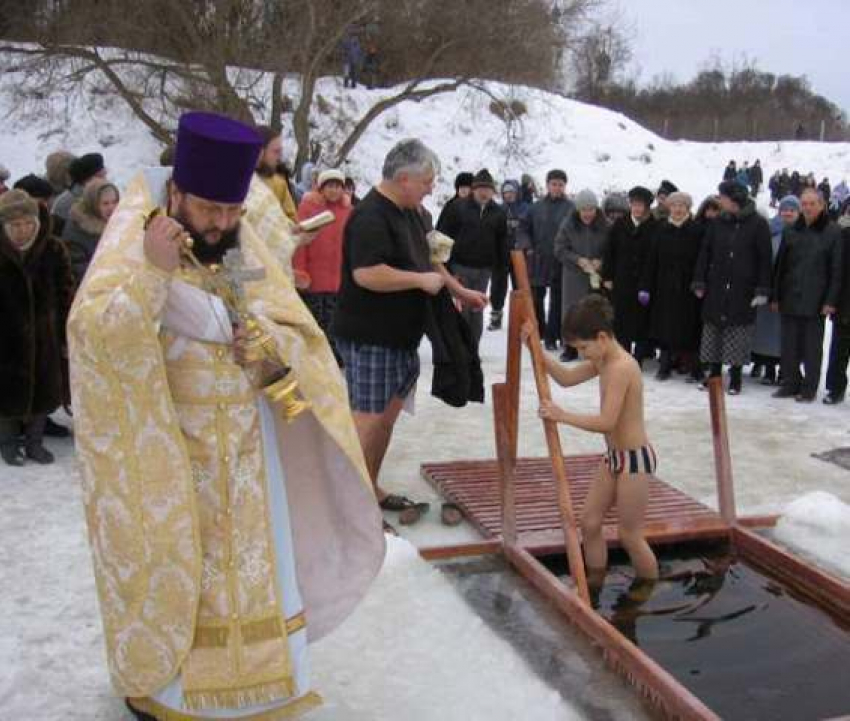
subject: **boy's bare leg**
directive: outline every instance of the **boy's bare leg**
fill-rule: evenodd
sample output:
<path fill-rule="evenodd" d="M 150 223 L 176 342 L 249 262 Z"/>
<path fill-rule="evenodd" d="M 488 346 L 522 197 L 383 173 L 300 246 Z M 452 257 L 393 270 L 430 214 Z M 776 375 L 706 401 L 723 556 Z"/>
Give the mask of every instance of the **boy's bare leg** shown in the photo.
<path fill-rule="evenodd" d="M 593 585 L 600 585 L 604 579 L 608 559 L 607 546 L 603 533 L 603 522 L 605 515 L 616 499 L 616 482 L 613 476 L 604 464 L 600 464 L 596 478 L 591 485 L 587 495 L 581 521 L 585 563 L 587 567 L 588 581 Z"/>
<path fill-rule="evenodd" d="M 379 502 L 387 495 L 378 485 L 378 476 L 390 442 L 394 426 L 403 407 L 404 399 L 395 397 L 381 414 L 354 411 L 353 417 L 368 471 Z"/>
<path fill-rule="evenodd" d="M 616 498 L 619 520 L 619 537 L 630 558 L 638 578 L 647 579 L 658 579 L 658 565 L 655 555 L 644 537 L 643 526 L 649 499 L 649 484 L 651 476 L 644 474 L 623 474 L 616 489 Z"/>

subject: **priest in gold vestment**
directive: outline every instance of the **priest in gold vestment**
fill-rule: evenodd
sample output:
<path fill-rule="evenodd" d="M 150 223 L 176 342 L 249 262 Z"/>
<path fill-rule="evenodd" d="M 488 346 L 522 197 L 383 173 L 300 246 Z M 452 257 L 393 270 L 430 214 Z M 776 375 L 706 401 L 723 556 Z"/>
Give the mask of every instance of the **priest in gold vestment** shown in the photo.
<path fill-rule="evenodd" d="M 344 384 L 324 336 L 242 209 L 262 143 L 253 128 L 208 113 L 188 113 L 180 119 L 172 182 L 153 171 L 136 176 L 111 219 L 75 301 L 69 322 L 69 345 L 77 450 L 82 472 L 85 507 L 112 684 L 138 718 L 171 721 L 206 719 L 274 720 L 294 717 L 321 702 L 310 685 L 308 643 L 328 633 L 352 611 L 379 570 L 385 550 L 380 518 L 348 407 Z"/>

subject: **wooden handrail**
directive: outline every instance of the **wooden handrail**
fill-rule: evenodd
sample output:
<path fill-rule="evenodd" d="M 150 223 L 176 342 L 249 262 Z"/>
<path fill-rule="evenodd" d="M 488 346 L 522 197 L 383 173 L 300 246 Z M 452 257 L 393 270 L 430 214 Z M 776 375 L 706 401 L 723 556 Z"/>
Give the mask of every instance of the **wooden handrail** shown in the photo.
<path fill-rule="evenodd" d="M 518 289 L 511 293 L 511 312 L 509 317 L 508 338 L 509 359 L 507 382 L 510 397 L 520 397 L 518 392 L 520 381 L 519 364 L 510 362 L 512 349 L 520 337 L 522 323 L 526 320 L 531 320 L 532 330 L 527 345 L 531 358 L 539 402 L 551 400 L 551 390 L 541 348 L 537 322 L 533 304 L 525 257 L 522 251 L 511 251 L 511 257 Z M 544 430 L 556 485 L 559 509 L 571 575 L 580 596 L 586 603 L 590 604 L 585 568 L 572 503 L 559 432 L 555 421 L 543 420 Z"/>

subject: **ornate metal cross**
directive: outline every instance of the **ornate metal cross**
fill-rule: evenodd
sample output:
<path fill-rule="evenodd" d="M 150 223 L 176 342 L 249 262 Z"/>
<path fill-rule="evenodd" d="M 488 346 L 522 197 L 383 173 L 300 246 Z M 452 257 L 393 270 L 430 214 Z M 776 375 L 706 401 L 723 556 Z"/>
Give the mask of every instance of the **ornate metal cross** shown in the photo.
<path fill-rule="evenodd" d="M 245 282 L 262 280 L 266 275 L 265 268 L 246 268 L 242 251 L 238 248 L 230 248 L 224 255 L 222 266 L 222 273 L 229 287 L 231 297 L 230 300 L 234 309 L 241 318 L 235 320 L 243 320 L 247 314 L 247 296 L 245 290 Z"/>

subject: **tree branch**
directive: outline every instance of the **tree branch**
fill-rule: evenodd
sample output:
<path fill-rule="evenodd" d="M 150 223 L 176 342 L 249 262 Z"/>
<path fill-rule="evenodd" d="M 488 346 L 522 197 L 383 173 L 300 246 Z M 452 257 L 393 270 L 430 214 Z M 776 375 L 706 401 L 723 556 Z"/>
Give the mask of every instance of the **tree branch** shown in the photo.
<path fill-rule="evenodd" d="M 436 95 L 455 91 L 464 85 L 468 84 L 468 79 L 458 79 L 441 83 L 427 88 L 415 89 L 421 81 L 415 81 L 405 86 L 403 90 L 396 94 L 383 99 L 372 106 L 356 124 L 338 150 L 335 159 L 335 165 L 339 166 L 345 161 L 371 123 L 382 114 L 388 110 L 407 101 L 420 102 Z"/>

